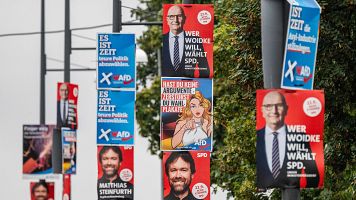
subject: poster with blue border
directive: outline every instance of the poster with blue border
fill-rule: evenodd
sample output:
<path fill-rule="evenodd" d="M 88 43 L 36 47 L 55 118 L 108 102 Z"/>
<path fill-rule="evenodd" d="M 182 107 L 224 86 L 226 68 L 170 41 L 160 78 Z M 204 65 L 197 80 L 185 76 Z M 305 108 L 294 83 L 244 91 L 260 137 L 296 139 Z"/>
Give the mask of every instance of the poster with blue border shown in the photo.
<path fill-rule="evenodd" d="M 130 89 L 135 90 L 136 86 L 136 77 L 135 54 L 135 34 L 117 34 L 99 33 L 97 36 L 97 89 L 109 89 L 113 90 L 124 89 Z"/>
<path fill-rule="evenodd" d="M 53 137 L 55 125 L 23 125 L 23 169 L 22 167 L 23 174 L 40 175 L 49 174 L 53 174 L 52 154 L 53 142 Z"/>
<path fill-rule="evenodd" d="M 134 145 L 134 139 L 135 99 L 135 91 L 122 91 L 102 90 L 98 90 L 97 120 L 97 144 L 102 145 L 108 145 L 112 144 L 117 145 Z"/>
<path fill-rule="evenodd" d="M 65 174 L 76 174 L 77 165 L 76 167 L 77 160 L 76 158 L 77 146 L 77 135 L 76 130 L 71 129 L 67 128 L 63 128 L 61 129 L 62 135 L 62 173 Z"/>
<path fill-rule="evenodd" d="M 161 136 L 161 150 L 167 151 L 198 150 L 212 151 L 213 123 L 213 102 L 212 79 L 202 78 L 181 78 L 165 77 L 161 79 L 161 120 L 160 124 Z"/>
<path fill-rule="evenodd" d="M 281 83 L 281 87 L 286 89 L 307 90 L 312 90 L 313 86 L 318 42 L 320 15 L 321 9 L 316 1 L 307 1 L 295 0 L 290 2 L 290 8 L 288 26 L 285 49 L 284 55 L 283 68 Z"/>

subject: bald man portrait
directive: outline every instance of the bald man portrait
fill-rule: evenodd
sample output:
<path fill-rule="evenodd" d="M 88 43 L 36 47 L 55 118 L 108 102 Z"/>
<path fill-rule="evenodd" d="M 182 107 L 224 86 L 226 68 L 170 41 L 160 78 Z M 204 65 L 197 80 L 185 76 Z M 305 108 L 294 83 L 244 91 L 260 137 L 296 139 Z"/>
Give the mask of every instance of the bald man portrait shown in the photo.
<path fill-rule="evenodd" d="M 287 144 L 289 143 L 287 135 L 290 134 L 306 134 L 304 133 L 289 133 L 285 121 L 289 108 L 285 98 L 282 93 L 276 90 L 277 91 L 270 91 L 264 96 L 261 107 L 256 109 L 261 109 L 263 117 L 265 121 L 265 127 L 257 131 L 257 149 L 256 153 L 257 167 L 257 186 L 259 189 L 263 189 L 275 187 L 286 188 L 300 188 L 300 175 L 304 173 L 309 175 L 306 178 L 306 187 L 318 187 L 319 179 L 319 174 L 316 165 L 315 160 L 299 160 L 302 164 L 303 162 L 304 170 L 295 168 L 293 169 L 288 169 L 288 163 L 289 161 L 286 152 L 294 153 L 298 153 L 297 149 L 293 151 L 287 149 Z M 311 152 L 309 142 L 298 142 L 302 144 L 308 152 Z M 293 174 L 288 175 L 287 171 L 294 171 Z M 293 162 L 298 161 L 298 160 L 293 160 Z"/>
<path fill-rule="evenodd" d="M 69 87 L 67 83 L 63 83 L 58 87 L 59 93 L 59 99 L 57 102 L 57 128 L 66 127 L 73 129 L 77 129 L 77 124 L 76 115 L 74 111 L 73 110 L 73 103 L 72 103 L 68 100 L 69 94 Z"/>
<path fill-rule="evenodd" d="M 169 32 L 163 35 L 163 51 L 162 72 L 162 76 L 167 77 L 185 77 L 208 78 L 210 74 L 210 70 L 204 49 L 202 43 L 193 43 L 192 41 L 196 40 L 201 37 L 197 36 L 187 35 L 187 32 L 183 29 L 187 19 L 184 10 L 181 6 L 175 5 L 168 9 L 167 15 L 165 20 L 170 29 Z M 200 55 L 200 56 L 191 57 L 186 56 L 187 48 L 194 46 L 199 47 L 195 50 L 188 50 L 191 52 Z M 189 63 L 190 58 L 195 58 L 196 63 Z"/>

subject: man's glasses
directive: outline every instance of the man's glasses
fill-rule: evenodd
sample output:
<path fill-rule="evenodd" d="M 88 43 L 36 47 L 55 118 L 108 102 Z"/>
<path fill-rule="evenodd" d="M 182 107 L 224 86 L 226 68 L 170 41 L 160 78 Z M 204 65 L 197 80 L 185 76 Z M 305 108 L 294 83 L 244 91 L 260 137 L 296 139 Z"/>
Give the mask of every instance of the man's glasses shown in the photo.
<path fill-rule="evenodd" d="M 185 16 L 181 14 L 177 14 L 179 15 L 167 15 L 167 17 L 171 20 L 175 20 L 176 18 L 181 19 Z"/>
<path fill-rule="evenodd" d="M 284 108 L 284 104 L 283 103 L 280 103 L 276 104 L 266 104 L 262 106 L 268 111 L 272 111 L 271 110 L 277 107 L 279 111 L 280 110 Z"/>

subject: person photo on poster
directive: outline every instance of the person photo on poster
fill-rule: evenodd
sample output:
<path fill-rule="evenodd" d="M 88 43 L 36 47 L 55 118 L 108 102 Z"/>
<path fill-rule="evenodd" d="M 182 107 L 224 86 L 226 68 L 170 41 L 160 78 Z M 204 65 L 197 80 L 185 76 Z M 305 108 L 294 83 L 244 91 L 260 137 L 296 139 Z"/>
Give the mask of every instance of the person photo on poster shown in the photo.
<path fill-rule="evenodd" d="M 175 128 L 174 134 L 172 138 L 172 148 L 175 149 L 179 145 L 187 146 L 195 143 L 201 140 L 206 139 L 211 136 L 212 131 L 211 112 L 210 114 L 211 105 L 210 101 L 204 97 L 200 91 L 197 91 L 187 100 L 186 105 L 182 112 L 179 116 L 180 117 L 177 121 L 177 124 Z"/>
<path fill-rule="evenodd" d="M 194 42 L 202 39 L 199 36 L 198 31 L 185 31 L 184 28 L 187 18 L 184 11 L 182 7 L 178 5 L 174 5 L 168 9 L 166 21 L 169 27 L 169 32 L 163 35 L 163 55 L 162 76 L 170 77 L 171 76 L 191 77 L 195 77 L 194 72 L 196 68 L 196 64 L 198 66 L 199 76 L 198 77 L 204 78 L 208 78 L 210 74 L 210 69 L 202 43 Z M 196 48 L 195 50 L 192 50 L 192 46 Z"/>
<path fill-rule="evenodd" d="M 122 180 L 118 172 L 121 164 L 123 161 L 123 154 L 118 146 L 103 146 L 99 153 L 99 160 L 101 168 L 103 173 L 102 177 L 98 181 L 98 200 L 104 199 L 117 200 L 115 199 L 126 200 L 133 200 L 133 186 L 130 182 L 126 182 Z"/>
<path fill-rule="evenodd" d="M 199 200 L 195 198 L 190 190 L 190 185 L 196 171 L 195 164 L 194 160 L 191 154 L 187 151 L 181 151 L 179 152 L 172 152 L 168 158 L 165 163 L 165 172 L 168 178 L 169 183 L 170 187 L 170 193 L 164 197 L 164 200 L 174 200 L 178 199 L 191 200 Z"/>
<path fill-rule="evenodd" d="M 45 174 L 53 172 L 52 163 L 53 132 L 54 125 L 24 125 L 23 128 L 23 174 Z"/>
<path fill-rule="evenodd" d="M 34 197 L 34 200 L 48 200 L 48 197 L 49 189 L 46 183 L 46 182 L 41 181 L 36 183 L 35 184 L 32 188 L 31 192 L 33 197 Z"/>
<path fill-rule="evenodd" d="M 76 116 L 77 118 L 76 109 L 76 103 L 73 99 L 69 99 L 70 88 L 69 83 L 58 83 L 60 84 L 58 90 L 57 107 L 57 127 L 68 127 L 73 129 L 77 129 L 77 121 Z M 76 94 L 72 94 L 75 96 L 76 99 Z M 74 93 L 74 91 L 72 88 L 73 92 Z"/>
<path fill-rule="evenodd" d="M 285 121 L 287 115 L 290 108 L 287 103 L 284 95 L 278 91 L 269 91 L 263 98 L 261 107 L 255 109 L 261 109 L 263 117 L 265 121 L 265 126 L 261 129 L 257 130 L 257 150 L 256 154 L 257 164 L 257 187 L 261 189 L 274 187 L 287 188 L 299 188 L 301 177 L 306 179 L 306 187 L 318 187 L 319 179 L 319 173 L 315 161 L 312 157 L 312 152 L 308 141 L 290 141 L 290 138 L 305 138 L 305 130 L 301 127 L 299 131 L 291 131 Z M 299 155 L 300 159 L 291 158 L 292 155 Z M 296 145 L 299 147 L 291 150 L 290 147 Z M 291 170 L 296 174 L 290 174 Z M 298 166 L 294 166 L 294 164 L 298 164 Z M 300 165 L 304 167 L 299 167 Z"/>

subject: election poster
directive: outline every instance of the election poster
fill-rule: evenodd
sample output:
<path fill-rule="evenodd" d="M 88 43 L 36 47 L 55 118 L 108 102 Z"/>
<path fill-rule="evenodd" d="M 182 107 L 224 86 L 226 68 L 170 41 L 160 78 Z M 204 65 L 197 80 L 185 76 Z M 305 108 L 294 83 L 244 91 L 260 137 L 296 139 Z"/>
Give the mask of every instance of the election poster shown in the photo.
<path fill-rule="evenodd" d="M 136 77 L 135 54 L 136 49 L 135 42 L 135 34 L 117 34 L 99 33 L 97 36 L 97 89 L 108 89 L 112 90 L 117 89 L 130 89 L 135 90 L 136 86 Z"/>
<path fill-rule="evenodd" d="M 135 91 L 122 91 L 102 90 L 98 90 L 97 122 L 97 144 L 111 144 L 130 145 L 134 145 L 134 139 L 135 99 Z"/>
<path fill-rule="evenodd" d="M 121 199 L 130 200 L 134 199 L 134 167 L 133 163 L 134 159 L 134 148 L 131 146 L 98 146 L 98 157 L 97 155 L 98 163 L 98 179 L 97 188 L 98 200 L 103 200 L 108 199 L 117 200 Z"/>
<path fill-rule="evenodd" d="M 162 67 L 161 71 L 163 77 L 180 77 L 203 78 L 213 78 L 213 40 L 214 18 L 214 9 L 212 4 L 163 4 L 163 34 Z"/>
<path fill-rule="evenodd" d="M 212 112 L 213 99 L 212 88 L 212 79 L 196 78 L 161 78 L 161 122 L 160 126 L 161 134 L 161 150 L 202 150 L 211 151 L 212 149 L 213 121 Z"/>
<path fill-rule="evenodd" d="M 313 86 L 315 69 L 318 41 L 320 16 L 321 8 L 315 0 L 308 1 L 298 0 L 294 0 L 292 4 L 289 4 L 289 16 L 287 33 L 284 56 L 283 69 L 281 83 L 281 87 L 286 89 L 305 90 L 309 90 L 313 89 Z"/>
<path fill-rule="evenodd" d="M 257 148 L 256 154 L 257 166 L 257 187 L 263 189 L 276 187 L 283 188 L 322 188 L 324 180 L 324 164 L 323 141 L 324 115 L 324 91 L 320 90 L 306 91 L 296 90 L 257 90 L 256 112 Z"/>
<path fill-rule="evenodd" d="M 56 199 L 53 197 L 55 196 L 54 189 L 55 185 L 54 182 L 47 182 L 43 180 L 38 181 L 40 182 L 30 182 L 31 200 L 52 200 Z"/>
<path fill-rule="evenodd" d="M 52 147 L 53 141 L 52 142 L 53 135 L 53 131 L 56 125 L 23 125 L 23 174 L 49 174 L 53 173 L 52 160 Z"/>
<path fill-rule="evenodd" d="M 62 200 L 71 200 L 71 175 L 69 174 L 64 174 L 63 177 L 63 181 L 62 196 Z"/>
<path fill-rule="evenodd" d="M 163 167 L 162 165 L 163 173 L 163 190 L 164 200 L 179 199 L 189 199 L 210 200 L 210 152 L 204 151 L 176 151 L 172 152 L 163 152 Z"/>
<path fill-rule="evenodd" d="M 77 135 L 76 130 L 69 129 L 65 128 L 62 128 L 62 174 L 76 174 L 76 168 L 77 170 L 76 163 L 76 155 L 77 149 L 76 151 L 77 141 Z"/>
<path fill-rule="evenodd" d="M 73 129 L 77 129 L 78 125 L 77 105 L 78 99 L 78 85 L 64 82 L 66 83 L 57 83 L 57 128 L 66 127 Z"/>

